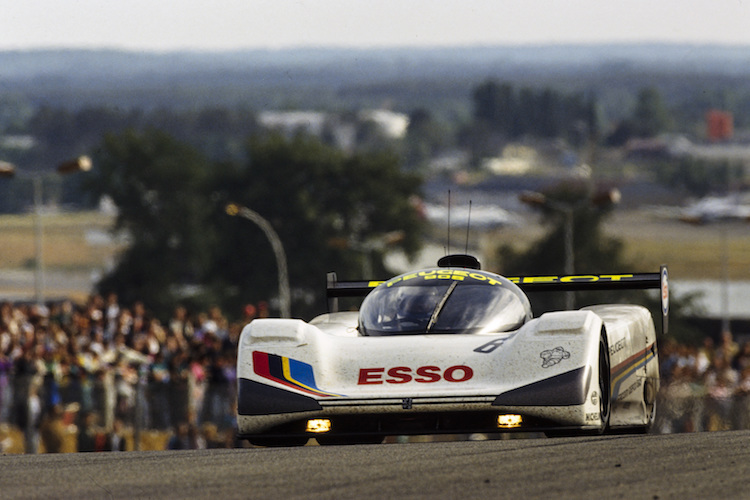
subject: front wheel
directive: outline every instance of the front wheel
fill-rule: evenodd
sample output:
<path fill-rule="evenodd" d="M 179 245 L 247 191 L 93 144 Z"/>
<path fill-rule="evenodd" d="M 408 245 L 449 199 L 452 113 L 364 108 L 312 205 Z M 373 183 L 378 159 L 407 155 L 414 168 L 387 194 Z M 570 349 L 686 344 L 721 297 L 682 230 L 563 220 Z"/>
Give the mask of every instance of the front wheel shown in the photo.
<path fill-rule="evenodd" d="M 599 342 L 598 363 L 598 376 L 599 410 L 601 425 L 600 429 L 590 430 L 558 430 L 546 431 L 545 435 L 550 438 L 603 434 L 607 429 L 609 424 L 611 405 L 611 379 L 609 349 L 605 330 L 602 329 Z"/>

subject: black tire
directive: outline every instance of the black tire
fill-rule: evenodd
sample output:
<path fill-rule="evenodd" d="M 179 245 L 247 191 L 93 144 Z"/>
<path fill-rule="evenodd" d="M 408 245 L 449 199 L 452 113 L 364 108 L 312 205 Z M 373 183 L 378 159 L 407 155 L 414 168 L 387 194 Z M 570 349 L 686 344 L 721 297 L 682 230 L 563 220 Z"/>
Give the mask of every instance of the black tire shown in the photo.
<path fill-rule="evenodd" d="M 644 384 L 643 395 L 643 401 L 645 412 L 646 424 L 635 428 L 635 433 L 640 434 L 648 434 L 653 426 L 656 415 L 656 391 L 653 382 L 648 378 Z"/>
<path fill-rule="evenodd" d="M 598 377 L 599 395 L 599 406 L 600 416 L 602 424 L 600 428 L 595 430 L 560 430 L 546 431 L 545 435 L 550 438 L 603 434 L 609 428 L 609 422 L 611 406 L 611 385 L 610 358 L 606 332 L 603 327 L 600 336 L 598 357 L 599 359 L 599 373 Z"/>
<path fill-rule="evenodd" d="M 308 442 L 309 438 L 306 436 L 296 436 L 274 437 L 259 436 L 247 439 L 250 443 L 256 446 L 271 447 L 294 447 L 303 446 Z"/>
<path fill-rule="evenodd" d="M 341 436 L 331 435 L 326 436 L 318 436 L 316 439 L 320 445 L 326 446 L 333 445 L 344 445 L 367 444 L 381 444 L 384 440 L 384 436 L 374 435 Z"/>
<path fill-rule="evenodd" d="M 652 428 L 656 418 L 657 398 L 656 390 L 652 381 L 649 378 L 644 385 L 644 404 L 646 409 L 647 423 L 644 427 L 644 433 L 648 433 Z"/>
<path fill-rule="evenodd" d="M 599 396 L 600 416 L 602 424 L 600 429 L 600 433 L 604 433 L 609 426 L 609 422 L 611 409 L 611 384 L 610 357 L 606 332 L 602 327 L 599 345 L 599 374 L 598 378 L 600 398 Z"/>

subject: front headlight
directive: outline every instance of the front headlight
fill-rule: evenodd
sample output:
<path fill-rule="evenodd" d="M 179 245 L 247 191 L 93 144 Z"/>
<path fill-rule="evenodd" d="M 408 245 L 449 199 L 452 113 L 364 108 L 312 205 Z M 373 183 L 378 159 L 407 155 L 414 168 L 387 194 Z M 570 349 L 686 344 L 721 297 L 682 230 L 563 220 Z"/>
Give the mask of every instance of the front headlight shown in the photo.
<path fill-rule="evenodd" d="M 498 428 L 517 428 L 521 426 L 523 422 L 523 419 L 521 415 L 513 414 L 502 414 L 497 416 L 497 424 Z"/>
<path fill-rule="evenodd" d="M 331 421 L 328 419 L 311 419 L 307 421 L 306 432 L 317 433 L 323 433 L 331 431 Z"/>

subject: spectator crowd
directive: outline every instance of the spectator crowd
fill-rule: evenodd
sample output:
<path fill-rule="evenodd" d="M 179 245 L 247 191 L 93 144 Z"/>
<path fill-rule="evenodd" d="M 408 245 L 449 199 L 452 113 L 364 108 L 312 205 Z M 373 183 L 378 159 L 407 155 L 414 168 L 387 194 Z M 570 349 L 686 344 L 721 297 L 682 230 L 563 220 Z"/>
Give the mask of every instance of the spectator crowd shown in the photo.
<path fill-rule="evenodd" d="M 661 433 L 750 429 L 750 340 L 741 344 L 735 341 L 731 332 L 724 332 L 717 343 L 710 337 L 705 338 L 702 346 L 696 347 L 679 344 L 669 340 L 661 343 L 659 352 L 661 379 L 661 387 L 657 404 L 655 431 Z"/>
<path fill-rule="evenodd" d="M 237 345 L 242 327 L 256 317 L 268 316 L 267 304 L 245 306 L 242 321 L 231 323 L 217 306 L 193 315 L 180 305 L 164 323 L 149 313 L 143 302 L 125 308 L 114 293 L 104 297 L 94 295 L 82 306 L 67 300 L 46 305 L 0 302 L 0 425 L 13 426 L 23 431 L 26 453 L 61 451 L 65 429 L 76 428 L 76 451 L 127 450 L 125 438 L 139 431 L 158 430 L 168 437 L 164 446 L 171 449 L 188 449 L 235 446 L 236 368 Z M 750 429 L 750 341 L 739 345 L 728 332 L 716 343 L 708 337 L 700 348 L 682 345 L 670 340 L 659 341 L 661 381 L 654 432 L 665 433 L 741 429 Z"/>
<path fill-rule="evenodd" d="M 45 451 L 60 451 L 62 429 L 77 426 L 77 450 L 124 449 L 123 430 L 159 430 L 170 434 L 169 448 L 194 448 L 232 445 L 234 423 L 236 362 L 237 344 L 242 327 L 256 316 L 267 316 L 267 305 L 246 306 L 241 323 L 230 323 L 218 307 L 191 316 L 183 306 L 176 307 L 166 323 L 150 314 L 143 303 L 137 302 L 130 307 L 123 307 L 114 293 L 104 297 L 93 295 L 83 306 L 66 301 L 46 305 L 0 303 L 0 424 L 12 425 L 23 431 L 26 453 L 36 452 L 41 444 Z"/>

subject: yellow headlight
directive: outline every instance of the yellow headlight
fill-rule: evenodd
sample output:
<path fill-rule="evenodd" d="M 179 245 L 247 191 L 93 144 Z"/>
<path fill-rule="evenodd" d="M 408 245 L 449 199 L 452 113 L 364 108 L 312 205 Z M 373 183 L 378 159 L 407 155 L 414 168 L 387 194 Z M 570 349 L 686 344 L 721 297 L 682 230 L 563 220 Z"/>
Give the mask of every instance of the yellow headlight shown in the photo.
<path fill-rule="evenodd" d="M 497 416 L 497 426 L 500 428 L 516 428 L 521 426 L 523 420 L 521 415 L 513 414 L 505 414 Z"/>
<path fill-rule="evenodd" d="M 331 431 L 331 421 L 328 419 L 312 419 L 307 422 L 306 432 L 319 433 L 323 433 Z"/>

